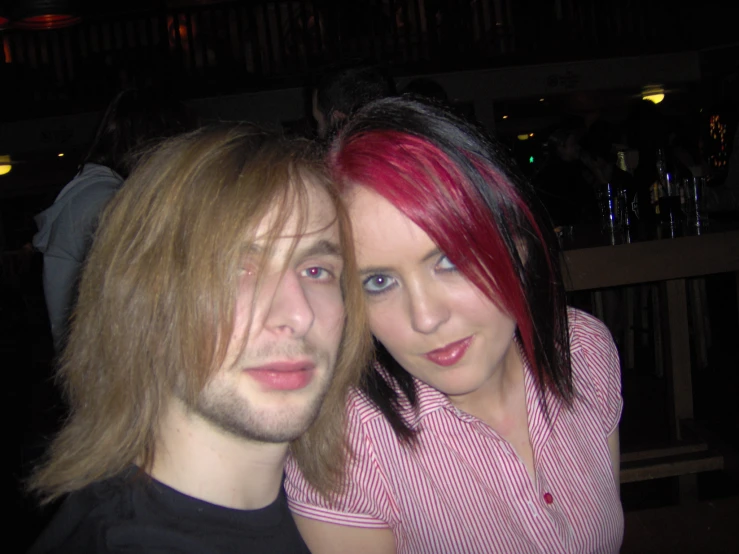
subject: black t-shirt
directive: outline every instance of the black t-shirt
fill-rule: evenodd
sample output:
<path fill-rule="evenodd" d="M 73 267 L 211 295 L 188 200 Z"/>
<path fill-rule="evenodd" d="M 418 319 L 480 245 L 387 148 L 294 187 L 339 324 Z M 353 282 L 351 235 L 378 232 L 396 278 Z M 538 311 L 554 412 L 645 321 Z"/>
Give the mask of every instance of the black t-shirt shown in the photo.
<path fill-rule="evenodd" d="M 283 490 L 271 505 L 259 510 L 237 510 L 214 505 L 183 494 L 149 477 L 134 468 L 111 479 L 93 484 L 68 496 L 57 513 L 31 549 L 28 554 L 57 553 L 116 553 L 190 553 L 195 554 L 248 553 L 309 553 L 289 512 Z"/>

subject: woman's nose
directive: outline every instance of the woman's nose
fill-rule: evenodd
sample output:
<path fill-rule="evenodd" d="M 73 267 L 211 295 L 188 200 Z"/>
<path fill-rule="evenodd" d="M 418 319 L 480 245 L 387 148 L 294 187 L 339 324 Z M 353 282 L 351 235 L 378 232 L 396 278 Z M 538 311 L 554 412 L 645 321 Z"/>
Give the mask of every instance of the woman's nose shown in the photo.
<path fill-rule="evenodd" d="M 433 287 L 417 285 L 413 289 L 409 291 L 409 313 L 411 325 L 414 330 L 419 333 L 428 334 L 435 332 L 442 324 L 448 320 L 450 313 L 448 302 L 442 291 L 438 291 Z"/>

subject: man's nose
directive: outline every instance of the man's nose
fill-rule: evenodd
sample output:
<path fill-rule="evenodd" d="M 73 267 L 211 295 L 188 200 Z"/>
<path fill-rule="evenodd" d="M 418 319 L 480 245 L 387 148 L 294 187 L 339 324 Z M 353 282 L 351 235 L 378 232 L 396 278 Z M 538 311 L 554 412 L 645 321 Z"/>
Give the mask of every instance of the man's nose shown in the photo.
<path fill-rule="evenodd" d="M 302 284 L 300 277 L 288 270 L 280 279 L 272 295 L 265 322 L 266 327 L 276 332 L 296 336 L 304 336 L 313 325 L 314 317 L 314 312 Z"/>

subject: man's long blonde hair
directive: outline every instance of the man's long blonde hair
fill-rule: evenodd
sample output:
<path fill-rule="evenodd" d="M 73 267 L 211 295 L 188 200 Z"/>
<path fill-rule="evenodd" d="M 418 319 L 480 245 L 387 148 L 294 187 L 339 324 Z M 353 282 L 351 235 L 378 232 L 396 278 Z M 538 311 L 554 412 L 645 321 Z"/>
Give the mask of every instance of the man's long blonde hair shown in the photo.
<path fill-rule="evenodd" d="M 81 279 L 78 303 L 74 312 L 69 342 L 61 360 L 58 377 L 69 403 L 70 415 L 28 485 L 46 502 L 117 473 L 137 462 L 145 471 L 152 466 L 159 418 L 175 389 L 193 401 L 211 377 L 221 367 L 232 332 L 240 252 L 253 241 L 256 228 L 268 212 L 277 213 L 271 238 L 275 238 L 292 213 L 302 214 L 301 222 L 307 222 L 306 186 L 322 186 L 335 203 L 345 263 L 342 284 L 346 313 L 346 323 L 333 380 L 314 425 L 290 447 L 306 478 L 321 492 L 329 495 L 340 483 L 345 458 L 344 425 L 345 398 L 349 387 L 356 385 L 368 356 L 370 339 L 355 262 L 349 220 L 321 164 L 307 141 L 285 139 L 249 126 L 233 125 L 199 130 L 170 140 L 146 154 L 105 211 Z"/>

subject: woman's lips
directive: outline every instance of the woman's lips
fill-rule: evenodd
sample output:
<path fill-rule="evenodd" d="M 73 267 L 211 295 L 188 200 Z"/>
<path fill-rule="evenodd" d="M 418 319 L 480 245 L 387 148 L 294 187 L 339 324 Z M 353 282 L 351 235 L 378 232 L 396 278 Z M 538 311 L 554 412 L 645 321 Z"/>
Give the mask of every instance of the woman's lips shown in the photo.
<path fill-rule="evenodd" d="M 454 365 L 462 359 L 473 340 L 473 335 L 466 338 L 449 344 L 441 348 L 429 352 L 423 355 L 432 362 L 438 365 L 446 367 Z"/>
<path fill-rule="evenodd" d="M 243 370 L 247 373 L 255 380 L 265 387 L 276 390 L 294 390 L 301 389 L 308 385 L 312 379 L 315 372 L 315 366 L 312 362 L 306 361 L 283 361 L 250 368 Z"/>

